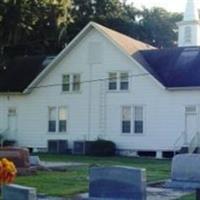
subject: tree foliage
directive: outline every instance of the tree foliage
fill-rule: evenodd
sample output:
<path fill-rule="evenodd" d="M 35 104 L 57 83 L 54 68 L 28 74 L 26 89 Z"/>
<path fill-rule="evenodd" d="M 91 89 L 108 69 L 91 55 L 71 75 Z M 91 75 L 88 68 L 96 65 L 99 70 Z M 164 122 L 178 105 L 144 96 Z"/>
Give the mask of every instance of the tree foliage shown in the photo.
<path fill-rule="evenodd" d="M 0 41 L 2 46 L 7 46 L 12 47 L 21 46 L 21 48 L 24 48 L 29 51 L 34 51 L 31 53 L 45 53 L 43 52 L 53 53 L 58 47 L 57 40 L 59 32 L 59 27 L 62 23 L 62 18 L 65 17 L 64 24 L 66 25 L 67 20 L 69 20 L 69 16 L 65 14 L 70 4 L 69 0 L 32 0 L 3 0 L 0 4 Z"/>
<path fill-rule="evenodd" d="M 0 39 L 1 47 L 10 47 L 14 48 L 19 47 L 23 49 L 22 54 L 42 54 L 46 53 L 51 54 L 56 54 L 68 43 L 72 40 L 77 33 L 90 21 L 94 21 L 102 24 L 135 38 L 146 42 L 158 47 L 170 47 L 174 46 L 177 39 L 177 29 L 176 22 L 180 21 L 183 15 L 176 13 L 170 13 L 163 9 L 159 8 L 148 9 L 144 8 L 140 10 L 136 9 L 133 4 L 126 4 L 126 1 L 114 0 L 30 0 L 0 0 Z"/>
<path fill-rule="evenodd" d="M 161 8 L 153 8 L 149 10 L 149 9 L 144 8 L 142 11 L 142 17 L 139 23 L 140 26 L 142 31 L 141 38 L 144 41 L 155 46 L 160 48 L 167 47 L 172 47 L 176 45 L 177 37 L 177 28 L 176 23 L 180 21 L 181 21 L 182 17 L 180 14 L 167 12 L 167 11 Z"/>

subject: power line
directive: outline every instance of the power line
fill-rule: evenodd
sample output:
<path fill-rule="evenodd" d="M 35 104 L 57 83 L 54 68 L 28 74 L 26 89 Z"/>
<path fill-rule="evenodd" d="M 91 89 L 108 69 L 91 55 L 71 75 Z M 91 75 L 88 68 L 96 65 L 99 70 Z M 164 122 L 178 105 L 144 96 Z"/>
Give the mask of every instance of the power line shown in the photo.
<path fill-rule="evenodd" d="M 99 82 L 111 80 L 110 79 L 109 77 L 105 77 L 107 78 L 102 78 L 98 79 L 88 80 L 77 82 L 70 82 L 66 84 L 81 83 L 79 84 L 90 83 Z M 61 86 L 64 84 L 62 83 L 56 83 L 58 84 L 54 83 L 56 84 L 52 84 L 37 86 L 30 87 L 27 89 L 36 89 L 43 88 L 54 87 Z M 141 77 L 151 75 L 148 73 L 141 73 L 139 74 L 134 74 L 124 77 L 126 78 Z M 121 78 L 119 77 L 117 77 L 112 80 L 117 80 Z"/>

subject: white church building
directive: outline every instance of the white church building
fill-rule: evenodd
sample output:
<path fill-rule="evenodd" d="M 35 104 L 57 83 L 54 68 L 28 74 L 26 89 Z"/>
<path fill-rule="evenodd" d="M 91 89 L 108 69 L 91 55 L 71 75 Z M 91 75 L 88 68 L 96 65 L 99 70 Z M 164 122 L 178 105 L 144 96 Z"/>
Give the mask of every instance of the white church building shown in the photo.
<path fill-rule="evenodd" d="M 161 158 L 165 153 L 179 150 L 183 147 L 189 147 L 189 151 L 194 151 L 199 144 L 200 120 L 200 22 L 198 10 L 194 0 L 188 0 L 183 21 L 179 23 L 179 39 L 177 48 L 163 49 L 158 49 L 100 25 L 92 22 L 87 25 L 65 49 L 55 58 L 42 56 L 14 58 L 2 63 L 0 69 L 0 130 L 5 139 L 16 140 L 18 145 L 41 150 L 47 148 L 49 140 L 67 140 L 69 148 L 73 149 L 74 141 L 92 141 L 100 138 L 113 141 L 121 154 L 152 153 Z"/>

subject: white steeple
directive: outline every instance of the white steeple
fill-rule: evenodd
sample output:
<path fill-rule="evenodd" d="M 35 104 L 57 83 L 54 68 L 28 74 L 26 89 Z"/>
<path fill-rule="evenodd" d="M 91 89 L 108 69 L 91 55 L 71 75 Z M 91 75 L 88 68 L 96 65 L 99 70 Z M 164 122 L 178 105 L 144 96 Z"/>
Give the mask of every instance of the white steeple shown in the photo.
<path fill-rule="evenodd" d="M 178 23 L 179 31 L 178 46 L 200 46 L 200 25 L 199 12 L 197 4 L 197 0 L 187 0 L 186 8 L 185 11 L 183 19 L 183 21 Z"/>
<path fill-rule="evenodd" d="M 199 15 L 198 11 L 197 2 L 196 0 L 187 0 L 186 8 L 185 10 L 184 17 L 184 21 L 188 21 L 199 20 Z"/>

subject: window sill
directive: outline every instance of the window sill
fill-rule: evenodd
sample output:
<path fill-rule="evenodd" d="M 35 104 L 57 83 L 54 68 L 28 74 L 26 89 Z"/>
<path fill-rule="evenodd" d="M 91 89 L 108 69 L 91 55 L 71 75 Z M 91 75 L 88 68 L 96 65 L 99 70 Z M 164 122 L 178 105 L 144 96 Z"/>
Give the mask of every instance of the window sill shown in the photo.
<path fill-rule="evenodd" d="M 62 91 L 61 94 L 66 95 L 71 94 L 69 95 L 73 94 L 71 95 L 77 95 L 82 93 L 82 91 L 76 91 L 78 92 L 72 91 L 68 92 Z"/>
<path fill-rule="evenodd" d="M 68 132 L 47 132 L 47 135 L 64 135 L 68 134 Z"/>
<path fill-rule="evenodd" d="M 145 133 L 139 133 L 141 134 L 137 133 L 122 133 L 119 135 L 124 136 L 131 136 L 138 137 L 136 136 L 140 137 L 145 136 Z"/>
<path fill-rule="evenodd" d="M 111 94 L 118 93 L 130 93 L 130 90 L 107 90 L 108 95 L 110 92 Z"/>

